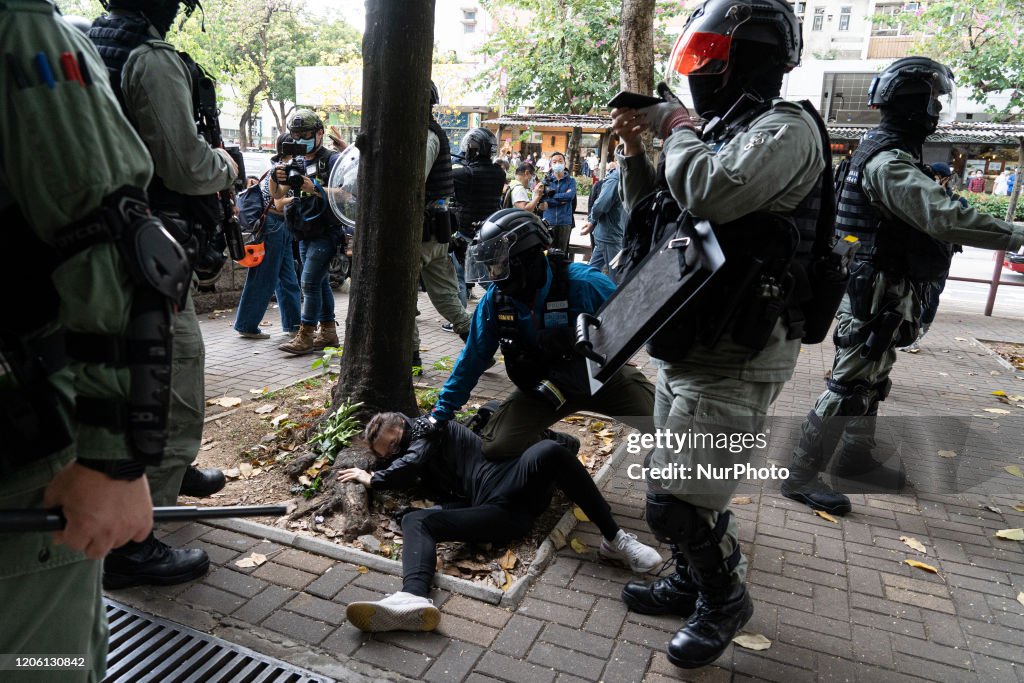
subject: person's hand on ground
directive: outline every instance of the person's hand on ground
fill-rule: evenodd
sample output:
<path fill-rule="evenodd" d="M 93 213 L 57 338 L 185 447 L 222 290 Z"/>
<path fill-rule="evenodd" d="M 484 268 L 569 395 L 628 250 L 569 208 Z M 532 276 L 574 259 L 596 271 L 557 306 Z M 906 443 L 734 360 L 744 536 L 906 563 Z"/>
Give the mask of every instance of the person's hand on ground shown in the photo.
<path fill-rule="evenodd" d="M 140 542 L 146 539 L 152 528 L 153 518 L 152 504 L 147 479 L 143 476 L 133 481 L 115 480 L 100 472 L 72 462 L 65 467 L 51 480 L 44 493 L 44 507 L 49 508 L 61 507 L 67 522 L 65 530 L 53 532 L 54 542 L 84 553 L 92 560 L 102 559 L 112 549 L 133 541 Z"/>
<path fill-rule="evenodd" d="M 367 471 L 357 468 L 350 468 L 339 471 L 338 481 L 343 483 L 353 481 L 363 485 L 364 487 L 369 488 L 372 475 Z"/>

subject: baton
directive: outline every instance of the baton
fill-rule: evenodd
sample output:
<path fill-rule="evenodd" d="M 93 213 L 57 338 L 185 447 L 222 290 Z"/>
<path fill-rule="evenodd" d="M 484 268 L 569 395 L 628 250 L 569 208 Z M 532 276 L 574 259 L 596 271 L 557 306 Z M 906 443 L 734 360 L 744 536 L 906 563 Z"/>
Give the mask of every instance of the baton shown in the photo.
<path fill-rule="evenodd" d="M 280 516 L 287 513 L 287 507 L 283 505 L 265 505 L 261 506 L 234 506 L 214 507 L 180 506 L 158 507 L 153 508 L 153 522 L 180 521 L 258 516 Z M 64 529 L 66 525 L 66 520 L 60 508 L 47 509 L 0 510 L 0 533 L 15 533 L 53 531 Z"/>

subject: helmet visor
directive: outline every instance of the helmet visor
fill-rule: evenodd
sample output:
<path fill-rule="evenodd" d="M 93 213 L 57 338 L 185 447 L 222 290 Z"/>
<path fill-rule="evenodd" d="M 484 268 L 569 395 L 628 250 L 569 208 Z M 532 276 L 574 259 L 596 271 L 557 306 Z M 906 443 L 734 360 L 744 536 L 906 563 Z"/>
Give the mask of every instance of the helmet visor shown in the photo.
<path fill-rule="evenodd" d="M 510 249 L 515 240 L 508 232 L 488 240 L 472 244 L 467 250 L 465 261 L 465 281 L 474 283 L 495 282 L 507 279 L 510 274 Z"/>
<path fill-rule="evenodd" d="M 949 79 L 942 75 L 938 80 L 942 82 L 933 84 L 932 91 L 932 96 L 929 102 L 928 109 L 928 113 L 933 116 L 937 116 L 941 122 L 951 122 L 955 120 L 957 103 L 956 88 L 955 84 Z"/>
<path fill-rule="evenodd" d="M 721 74 L 727 69 L 733 36 L 737 28 L 751 17 L 752 11 L 749 4 L 736 0 L 721 2 L 710 1 L 694 12 L 689 19 L 683 33 L 677 40 L 669 59 L 667 76 L 671 79 L 676 75 L 684 77 Z"/>
<path fill-rule="evenodd" d="M 358 178 L 360 158 L 360 150 L 354 145 L 349 145 L 341 155 L 331 171 L 327 185 L 326 192 L 331 209 L 337 218 L 348 228 L 354 227 L 357 215 L 358 201 Z"/>

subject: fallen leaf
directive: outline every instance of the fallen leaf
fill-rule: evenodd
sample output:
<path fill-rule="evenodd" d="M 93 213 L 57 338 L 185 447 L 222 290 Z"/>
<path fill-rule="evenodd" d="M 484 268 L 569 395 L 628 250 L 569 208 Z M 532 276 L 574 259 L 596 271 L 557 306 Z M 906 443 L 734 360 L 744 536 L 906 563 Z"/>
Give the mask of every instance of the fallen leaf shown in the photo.
<path fill-rule="evenodd" d="M 769 649 L 773 643 L 762 634 L 740 633 L 732 639 L 735 644 L 746 649 L 758 651 Z"/>
<path fill-rule="evenodd" d="M 254 410 L 254 413 L 259 414 L 266 414 L 276 409 L 277 405 L 275 404 L 267 404 L 259 407 Z"/>
<path fill-rule="evenodd" d="M 240 477 L 240 473 L 239 469 L 235 468 L 232 468 L 223 470 L 223 473 L 227 479 L 237 479 Z"/>
<path fill-rule="evenodd" d="M 969 341 L 965 338 L 961 337 L 955 337 L 954 339 L 957 341 Z"/>
<path fill-rule="evenodd" d="M 561 421 L 567 423 L 572 424 L 576 424 L 581 423 L 586 419 L 580 416 L 572 415 L 574 416 L 569 416 L 562 419 Z"/>
<path fill-rule="evenodd" d="M 574 516 L 578 520 L 582 522 L 586 522 L 590 521 L 586 514 L 578 506 L 574 506 L 572 510 Z"/>
<path fill-rule="evenodd" d="M 1024 592 L 1020 592 L 1017 597 L 1017 601 L 1023 605 L 1024 605 Z"/>
<path fill-rule="evenodd" d="M 921 569 L 930 573 L 938 574 L 938 570 L 934 567 L 930 565 L 914 560 L 909 559 L 904 561 L 908 565 L 915 568 Z"/>
<path fill-rule="evenodd" d="M 253 474 L 253 467 L 249 464 L 244 462 L 239 464 L 238 470 L 239 468 L 240 477 L 244 480 L 249 479 Z"/>
<path fill-rule="evenodd" d="M 995 506 L 988 504 L 987 503 L 984 507 L 988 510 L 995 513 L 1000 514 L 1002 513 L 1001 509 Z"/>
<path fill-rule="evenodd" d="M 312 485 L 312 480 L 308 476 L 303 474 L 298 477 L 297 481 L 304 486 L 309 487 Z"/>
<path fill-rule="evenodd" d="M 276 429 L 280 424 L 281 422 L 289 417 L 289 413 L 282 413 L 272 418 L 271 423 L 272 427 Z"/>
<path fill-rule="evenodd" d="M 916 354 L 920 353 L 920 349 L 918 348 L 906 348 L 906 352 L 912 354 Z"/>
<path fill-rule="evenodd" d="M 595 421 L 588 427 L 589 431 L 596 433 L 600 432 L 606 427 L 606 423 L 602 421 Z"/>
<path fill-rule="evenodd" d="M 242 399 L 237 397 L 229 397 L 225 396 L 214 399 L 207 400 L 207 405 L 219 405 L 226 408 L 233 407 L 242 404 Z"/>
<path fill-rule="evenodd" d="M 1007 395 L 1005 391 L 1000 390 L 996 390 L 991 392 L 991 395 L 1002 397 L 1006 397 Z"/>
<path fill-rule="evenodd" d="M 1024 513 L 1024 504 L 1019 504 L 1013 506 L 1016 511 Z"/>
<path fill-rule="evenodd" d="M 1007 540 L 1020 541 L 1024 541 L 1024 528 L 1018 528 L 1014 529 L 1005 529 L 997 531 L 995 535 L 997 538 L 1001 538 Z"/>
<path fill-rule="evenodd" d="M 823 511 L 819 510 L 814 510 L 814 513 L 818 516 L 830 522 L 835 523 L 839 523 L 837 519 L 831 515 Z"/>
<path fill-rule="evenodd" d="M 210 450 L 216 445 L 216 441 L 210 441 L 210 442 L 200 447 L 201 452 L 202 451 L 206 451 Z"/>
<path fill-rule="evenodd" d="M 512 550 L 508 550 L 498 561 L 500 567 L 505 570 L 510 570 L 514 568 L 518 562 L 518 558 Z"/>
<path fill-rule="evenodd" d="M 1017 477 L 1024 478 L 1024 472 L 1018 466 L 1014 465 L 1010 465 L 1003 468 L 1010 474 Z"/>
<path fill-rule="evenodd" d="M 588 467 L 588 463 L 587 458 L 585 453 L 581 452 L 580 452 L 577 457 L 579 461 L 584 467 Z"/>
<path fill-rule="evenodd" d="M 941 457 L 946 458 L 952 458 L 957 456 L 957 453 L 955 451 L 947 450 L 940 450 L 936 453 Z"/>
<path fill-rule="evenodd" d="M 748 496 L 737 496 L 732 498 L 731 503 L 733 505 L 748 505 L 753 503 L 752 497 Z"/>
<path fill-rule="evenodd" d="M 269 387 L 264 387 L 260 388 L 253 388 L 249 389 L 249 393 L 260 395 L 267 393 L 269 391 Z"/>
<path fill-rule="evenodd" d="M 505 583 L 501 587 L 502 592 L 509 590 L 513 583 L 513 578 L 511 574 L 504 568 L 503 570 L 505 577 Z"/>
<path fill-rule="evenodd" d="M 368 568 L 364 566 L 356 566 L 356 571 L 361 574 L 365 574 L 369 572 Z"/>
<path fill-rule="evenodd" d="M 265 555 L 253 552 L 251 555 L 236 561 L 234 564 L 239 567 L 246 568 L 256 567 L 261 565 L 266 562 L 267 558 Z"/>
<path fill-rule="evenodd" d="M 1024 401 L 1024 395 L 1011 395 L 1007 396 L 1008 400 L 1012 401 L 1013 402 L 1019 402 Z"/>
<path fill-rule="evenodd" d="M 927 549 L 920 541 L 915 538 L 906 536 L 901 536 L 900 539 L 904 544 L 913 549 L 924 554 L 927 554 Z"/>
<path fill-rule="evenodd" d="M 577 538 L 571 538 L 570 545 L 574 551 L 578 554 L 586 554 L 588 549 L 586 545 L 581 541 Z"/>
<path fill-rule="evenodd" d="M 998 371 L 994 371 L 994 370 L 989 373 L 992 376 L 999 376 L 1002 374 Z"/>
<path fill-rule="evenodd" d="M 1010 414 L 1010 411 L 1004 409 L 994 408 L 990 408 L 984 409 L 986 413 L 987 412 L 997 414 Z"/>

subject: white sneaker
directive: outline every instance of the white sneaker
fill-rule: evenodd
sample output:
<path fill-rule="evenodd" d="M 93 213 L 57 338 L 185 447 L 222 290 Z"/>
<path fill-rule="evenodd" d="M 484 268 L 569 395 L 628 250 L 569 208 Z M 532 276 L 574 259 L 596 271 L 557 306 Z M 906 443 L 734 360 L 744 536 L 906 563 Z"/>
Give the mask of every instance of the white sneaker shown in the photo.
<path fill-rule="evenodd" d="M 642 574 L 647 573 L 662 563 L 663 559 L 655 549 L 638 541 L 635 534 L 628 534 L 620 529 L 612 543 L 603 538 L 599 551 L 599 555 L 605 558 L 619 560 L 627 563 L 633 572 Z"/>
<path fill-rule="evenodd" d="M 346 609 L 346 617 L 355 626 L 365 632 L 379 632 L 400 630 L 407 631 L 433 631 L 438 625 L 440 618 L 440 612 L 429 599 L 406 592 L 397 592 L 377 601 L 351 602 Z"/>

